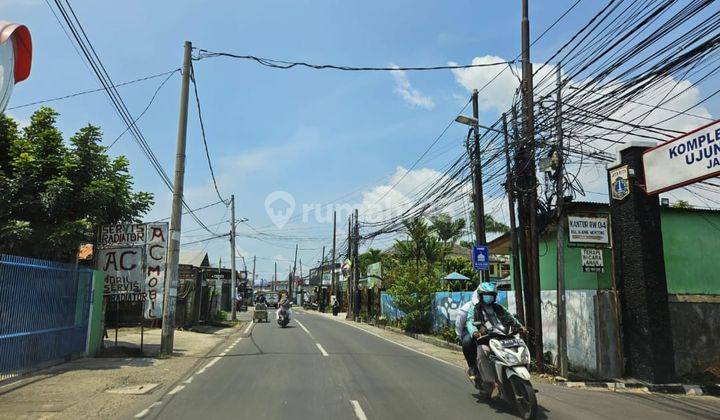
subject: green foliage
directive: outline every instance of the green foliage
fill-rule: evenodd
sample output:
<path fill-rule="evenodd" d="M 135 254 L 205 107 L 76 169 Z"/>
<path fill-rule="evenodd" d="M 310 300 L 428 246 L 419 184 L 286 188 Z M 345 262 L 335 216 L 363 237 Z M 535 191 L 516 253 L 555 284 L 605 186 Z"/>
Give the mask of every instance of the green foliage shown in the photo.
<path fill-rule="evenodd" d="M 101 145 L 102 133 L 98 127 L 89 125 L 81 129 L 66 143 L 56 125 L 58 113 L 49 108 L 41 108 L 31 118 L 30 125 L 20 130 L 11 118 L 0 113 L 0 216 L 0 252 L 72 262 L 81 243 L 91 241 L 95 227 L 101 224 L 138 221 L 140 216 L 148 211 L 153 202 L 151 193 L 133 192 L 133 181 L 128 172 L 129 161 L 122 155 L 112 160 L 106 153 L 106 148 Z"/>
<path fill-rule="evenodd" d="M 474 269 L 471 261 L 466 258 L 455 256 L 451 256 L 446 258 L 443 262 L 443 268 L 446 273 L 457 272 L 471 279 L 476 278 L 477 273 Z"/>
<path fill-rule="evenodd" d="M 688 201 L 684 200 L 679 200 L 669 206 L 672 208 L 683 209 L 692 209 L 693 207 Z"/>
<path fill-rule="evenodd" d="M 423 267 L 418 270 L 414 264 L 408 263 L 397 267 L 392 274 L 394 281 L 388 292 L 393 296 L 395 305 L 406 314 L 402 326 L 405 330 L 415 332 L 426 332 L 430 330 L 432 321 L 431 317 L 433 293 L 439 290 L 439 271 L 431 267 Z"/>
<path fill-rule="evenodd" d="M 457 344 L 458 342 L 458 337 L 454 327 L 445 326 L 440 332 L 439 335 L 444 341 Z"/>
<path fill-rule="evenodd" d="M 509 232 L 509 227 L 503 223 L 498 221 L 491 215 L 485 213 L 484 223 L 485 221 L 485 228 L 486 232 L 490 232 L 503 233 Z"/>
<path fill-rule="evenodd" d="M 462 233 L 466 225 L 465 220 L 460 218 L 453 220 L 449 214 L 445 213 L 441 213 L 431 217 L 432 229 L 437 235 L 440 240 L 445 244 L 454 244 Z"/>
<path fill-rule="evenodd" d="M 382 251 L 378 249 L 370 248 L 364 253 L 359 256 L 360 268 L 362 275 L 367 275 L 367 269 L 368 265 L 378 262 L 382 262 Z"/>
<path fill-rule="evenodd" d="M 429 266 L 442 260 L 448 252 L 447 246 L 441 242 L 437 236 L 433 235 L 431 230 L 426 221 L 421 218 L 417 218 L 404 222 L 405 233 L 409 236 L 407 240 L 397 240 L 395 247 L 399 262 L 405 264 L 415 262 L 416 270 L 420 270 L 420 263 L 423 262 Z"/>

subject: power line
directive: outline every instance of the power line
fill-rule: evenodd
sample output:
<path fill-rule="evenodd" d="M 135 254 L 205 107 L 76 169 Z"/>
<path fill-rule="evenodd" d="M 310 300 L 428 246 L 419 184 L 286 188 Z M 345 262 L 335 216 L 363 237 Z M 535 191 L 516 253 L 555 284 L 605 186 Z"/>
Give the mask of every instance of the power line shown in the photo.
<path fill-rule="evenodd" d="M 505 61 L 501 62 L 478 64 L 454 65 L 431 66 L 425 67 L 421 66 L 405 67 L 394 66 L 388 67 L 375 67 L 367 66 L 359 67 L 328 64 L 313 64 L 305 62 L 295 62 L 259 57 L 251 55 L 241 55 L 224 52 L 215 52 L 203 49 L 198 49 L 198 55 L 193 59 L 197 61 L 209 58 L 223 57 L 253 61 L 267 67 L 279 69 L 290 69 L 294 67 L 304 67 L 317 70 L 363 71 L 422 71 L 445 70 L 476 68 L 484 67 L 503 66 L 514 62 Z"/>
<path fill-rule="evenodd" d="M 200 124 L 203 143 L 209 169 L 212 179 L 214 188 L 216 193 L 218 197 L 221 201 L 225 201 L 219 191 L 212 163 L 209 152 L 205 129 L 199 97 L 195 75 L 195 71 L 191 60 L 191 73 L 190 78 L 192 82 L 194 91 L 197 108 L 198 116 Z"/>
<path fill-rule="evenodd" d="M 40 100 L 8 108 L 7 110 L 13 110 L 32 106 L 56 101 L 68 99 L 92 93 L 95 93 L 105 91 L 104 87 L 90 90 L 82 91 L 66 95 L 48 99 Z M 157 78 L 168 75 L 171 75 L 181 70 L 179 68 L 172 70 L 144 77 L 121 83 L 111 86 L 114 88 L 125 86 Z"/>

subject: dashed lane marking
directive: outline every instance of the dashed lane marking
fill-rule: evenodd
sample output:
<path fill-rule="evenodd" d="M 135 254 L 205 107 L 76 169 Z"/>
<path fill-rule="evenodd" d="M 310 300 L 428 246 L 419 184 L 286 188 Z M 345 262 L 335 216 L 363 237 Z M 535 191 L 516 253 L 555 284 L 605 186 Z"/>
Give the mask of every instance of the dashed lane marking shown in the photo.
<path fill-rule="evenodd" d="M 173 395 L 183 390 L 186 387 L 183 385 L 179 385 L 175 387 L 175 388 L 168 392 L 168 395 Z"/>
<path fill-rule="evenodd" d="M 253 325 L 253 323 L 250 323 L 246 329 L 245 328 L 244 334 L 248 334 L 251 329 L 252 329 Z"/>
<path fill-rule="evenodd" d="M 362 408 L 357 400 L 350 400 L 350 402 L 353 408 L 355 414 L 358 419 L 359 420 L 367 420 L 367 418 Z"/>
<path fill-rule="evenodd" d="M 134 416 L 136 418 L 141 418 L 145 416 L 149 413 L 150 409 L 148 408 L 146 408 Z"/>
<path fill-rule="evenodd" d="M 314 339 L 313 335 L 309 332 L 309 331 L 300 321 L 296 319 L 296 323 L 312 338 Z"/>
<path fill-rule="evenodd" d="M 207 364 L 196 373 L 197 374 L 201 374 L 205 372 L 205 371 L 216 363 L 222 358 L 220 357 L 216 357 Z"/>
<path fill-rule="evenodd" d="M 193 381 L 194 377 L 195 376 L 192 376 L 183 382 L 186 384 L 190 384 Z"/>
<path fill-rule="evenodd" d="M 322 355 L 326 357 L 329 356 L 327 352 L 325 350 L 321 345 L 320 343 L 316 343 L 316 345 L 322 354 Z"/>

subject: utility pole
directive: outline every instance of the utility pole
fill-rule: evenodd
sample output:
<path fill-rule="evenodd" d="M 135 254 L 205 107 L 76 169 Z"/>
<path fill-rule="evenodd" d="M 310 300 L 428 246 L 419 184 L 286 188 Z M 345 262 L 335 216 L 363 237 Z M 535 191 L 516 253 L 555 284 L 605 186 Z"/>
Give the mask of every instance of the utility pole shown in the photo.
<path fill-rule="evenodd" d="M 354 243 L 353 248 L 353 254 L 354 258 L 351 266 L 353 274 L 353 288 L 354 292 L 353 301 L 353 320 L 357 320 L 360 311 L 360 307 L 357 304 L 358 285 L 360 276 L 359 255 L 359 220 L 358 209 L 355 209 L 354 214 L 355 214 L 354 221 L 355 222 L 353 239 Z"/>
<path fill-rule="evenodd" d="M 331 276 L 331 286 L 332 294 L 336 296 L 336 299 L 338 299 L 338 296 L 336 288 L 335 263 L 336 265 L 336 230 L 337 226 L 336 221 L 336 211 L 333 211 L 333 230 L 332 249 L 332 253 Z"/>
<path fill-rule="evenodd" d="M 475 236 L 476 245 L 486 245 L 484 202 L 482 179 L 482 168 L 480 148 L 480 139 L 479 128 L 476 122 L 473 128 L 474 134 L 472 162 L 473 160 L 473 188 L 475 217 L 477 221 L 475 225 L 476 229 Z M 472 95 L 473 117 L 477 123 L 479 117 L 478 90 L 474 89 Z M 489 281 L 489 270 L 481 270 L 480 275 L 483 282 Z"/>
<path fill-rule="evenodd" d="M 347 312 L 346 319 L 352 319 L 353 313 L 353 308 L 352 275 L 352 268 L 351 266 L 346 280 L 347 296 L 348 301 L 347 306 Z M 353 241 L 352 240 L 352 213 L 348 219 L 348 246 L 347 257 L 348 261 L 352 264 Z"/>
<path fill-rule="evenodd" d="M 323 246 L 322 251 L 320 265 L 320 277 L 319 275 L 320 280 L 318 288 L 318 294 L 317 298 L 318 302 L 318 311 L 321 311 L 322 307 L 320 297 L 322 296 L 324 302 L 324 294 L 322 293 L 323 279 L 324 272 L 325 254 L 325 246 Z"/>
<path fill-rule="evenodd" d="M 253 262 L 252 279 L 252 286 L 254 290 L 255 283 L 256 265 L 256 256 L 254 256 L 253 258 Z M 262 283 L 261 286 L 262 288 Z"/>
<path fill-rule="evenodd" d="M 564 162 L 562 116 L 562 97 L 561 93 L 562 85 L 560 63 L 557 67 L 556 129 L 557 141 L 555 154 L 557 159 L 556 165 L 556 202 L 557 224 L 557 336 L 559 366 L 560 376 L 566 378 L 568 373 L 566 314 L 565 275 L 564 271 L 565 265 L 565 230 L 564 197 Z"/>
<path fill-rule="evenodd" d="M 275 262 L 274 265 L 274 278 L 272 287 L 272 291 L 276 291 L 277 287 L 277 262 Z"/>
<path fill-rule="evenodd" d="M 538 237 L 537 214 L 537 181 L 535 164 L 533 69 L 530 59 L 530 31 L 528 13 L 528 0 L 522 0 L 522 19 L 521 26 L 522 48 L 522 89 L 523 141 L 519 153 L 520 166 L 516 166 L 519 170 L 517 181 L 519 192 L 523 197 L 521 210 L 519 213 L 522 232 L 526 237 L 522 263 L 526 266 L 527 275 L 524 279 L 532 297 L 532 306 L 526 307 L 528 318 L 532 323 L 530 326 L 532 333 L 531 347 L 539 370 L 544 373 L 542 326 L 540 296 Z"/>
<path fill-rule="evenodd" d="M 288 290 L 289 298 L 292 302 L 293 300 L 293 283 L 295 279 L 297 264 L 297 260 L 298 248 L 299 244 L 296 244 L 294 262 L 293 261 L 292 272 L 292 276 L 288 284 Z"/>
<path fill-rule="evenodd" d="M 509 155 L 509 146 L 507 120 L 507 115 L 503 113 L 502 118 L 503 122 L 504 148 L 506 164 L 506 190 L 508 198 L 510 225 L 511 249 L 513 280 L 513 287 L 515 291 L 515 296 L 516 312 L 521 322 L 526 323 L 523 302 L 522 281 L 518 251 L 518 241 L 516 229 L 514 184 Z"/>
<path fill-rule="evenodd" d="M 232 301 L 231 318 L 233 321 L 237 320 L 236 308 L 237 294 L 236 264 L 237 255 L 236 254 L 235 237 L 236 233 L 235 210 L 235 204 L 234 195 L 231 195 L 231 231 L 230 235 L 231 257 L 231 295 Z"/>
<path fill-rule="evenodd" d="M 184 56 L 183 61 L 179 117 L 176 150 L 176 156 L 171 219 L 169 232 L 168 251 L 168 269 L 164 281 L 160 354 L 167 356 L 172 355 L 174 346 L 174 328 L 177 288 L 179 273 L 179 256 L 183 195 L 185 163 L 189 88 L 192 46 L 191 42 L 186 41 L 184 45 Z"/>

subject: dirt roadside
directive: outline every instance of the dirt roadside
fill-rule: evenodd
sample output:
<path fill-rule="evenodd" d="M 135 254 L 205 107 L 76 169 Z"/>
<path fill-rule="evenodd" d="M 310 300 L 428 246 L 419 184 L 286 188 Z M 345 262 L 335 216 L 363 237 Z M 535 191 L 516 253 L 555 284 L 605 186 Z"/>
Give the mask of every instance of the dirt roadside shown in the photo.
<path fill-rule="evenodd" d="M 122 357 L 120 352 L 110 355 L 119 357 L 104 357 L 79 359 L 37 372 L 12 383 L 0 387 L 0 419 L 71 419 L 82 418 L 99 419 L 132 417 L 137 407 L 146 406 L 164 394 L 189 372 L 205 361 L 208 356 L 231 336 L 241 333 L 247 322 L 242 322 L 234 328 L 206 328 L 201 332 L 175 331 L 175 357 L 164 359 L 149 357 Z M 145 347 L 150 354 L 160 346 L 160 329 L 145 330 Z M 135 329 L 120 330 L 118 344 L 139 343 L 139 331 Z M 111 349 L 115 341 L 106 340 L 106 345 Z"/>

